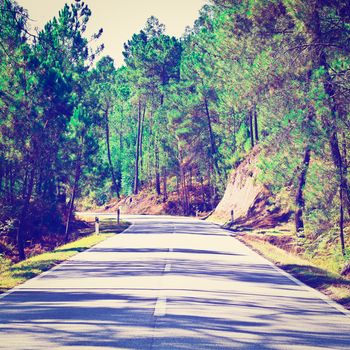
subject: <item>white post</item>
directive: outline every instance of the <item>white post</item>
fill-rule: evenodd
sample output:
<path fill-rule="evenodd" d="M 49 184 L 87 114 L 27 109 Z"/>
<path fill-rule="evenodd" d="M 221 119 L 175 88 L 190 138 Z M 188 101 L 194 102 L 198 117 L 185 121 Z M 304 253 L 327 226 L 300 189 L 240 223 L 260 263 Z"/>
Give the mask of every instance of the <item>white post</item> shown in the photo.
<path fill-rule="evenodd" d="M 97 217 L 95 217 L 95 234 L 99 234 L 99 218 Z"/>
<path fill-rule="evenodd" d="M 119 226 L 120 222 L 120 210 L 118 207 L 117 212 L 117 223 Z"/>

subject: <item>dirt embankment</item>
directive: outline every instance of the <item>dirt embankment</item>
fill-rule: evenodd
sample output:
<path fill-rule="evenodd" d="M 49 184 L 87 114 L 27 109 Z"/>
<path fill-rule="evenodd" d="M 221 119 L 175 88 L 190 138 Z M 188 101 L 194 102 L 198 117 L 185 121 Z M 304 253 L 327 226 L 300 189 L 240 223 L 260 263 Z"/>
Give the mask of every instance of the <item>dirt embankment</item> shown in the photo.
<path fill-rule="evenodd" d="M 111 212 L 117 211 L 118 207 L 123 214 L 142 214 L 157 215 L 168 214 L 168 207 L 167 209 L 168 202 L 164 202 L 162 196 L 157 196 L 156 194 L 150 193 L 146 191 L 141 191 L 138 195 L 134 195 L 125 197 L 120 200 L 115 200 L 111 202 L 105 207 L 104 211 Z"/>
<path fill-rule="evenodd" d="M 259 149 L 257 146 L 250 154 L 232 173 L 228 182 L 224 196 L 209 219 L 210 220 L 224 224 L 230 227 L 259 228 L 271 228 L 288 221 L 291 214 L 288 209 L 283 209 L 278 206 L 274 197 L 267 188 L 258 182 L 257 178 L 260 170 L 257 165 L 259 154 Z M 231 212 L 233 209 L 234 223 L 231 222 Z"/>
<path fill-rule="evenodd" d="M 102 210 L 106 212 L 116 212 L 118 208 L 121 210 L 122 214 L 136 214 L 159 215 L 185 215 L 181 201 L 176 191 L 168 193 L 165 200 L 163 195 L 158 195 L 147 188 L 140 191 L 137 195 L 132 195 L 125 197 L 118 201 L 116 199 L 107 204 Z M 197 211 L 200 217 L 208 214 L 207 210 L 198 211 L 200 209 L 209 207 L 203 201 L 200 189 L 195 186 L 191 186 L 188 191 L 190 200 L 190 208 L 191 210 L 190 215 L 196 215 Z"/>

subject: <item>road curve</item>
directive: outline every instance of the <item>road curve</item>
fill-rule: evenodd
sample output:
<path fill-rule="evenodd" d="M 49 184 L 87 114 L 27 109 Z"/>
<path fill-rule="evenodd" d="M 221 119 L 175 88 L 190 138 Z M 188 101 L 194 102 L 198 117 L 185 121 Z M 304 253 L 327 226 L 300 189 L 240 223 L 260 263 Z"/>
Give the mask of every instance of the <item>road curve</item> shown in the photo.
<path fill-rule="evenodd" d="M 134 225 L 122 234 L 117 235 L 78 255 L 47 273 L 27 282 L 0 300 L 0 349 L 145 349 L 180 350 L 223 349 L 350 349 L 350 318 L 328 303 L 307 287 L 297 284 L 261 257 L 230 236 L 228 232 L 208 223 L 182 218 L 154 217 L 135 217 Z"/>

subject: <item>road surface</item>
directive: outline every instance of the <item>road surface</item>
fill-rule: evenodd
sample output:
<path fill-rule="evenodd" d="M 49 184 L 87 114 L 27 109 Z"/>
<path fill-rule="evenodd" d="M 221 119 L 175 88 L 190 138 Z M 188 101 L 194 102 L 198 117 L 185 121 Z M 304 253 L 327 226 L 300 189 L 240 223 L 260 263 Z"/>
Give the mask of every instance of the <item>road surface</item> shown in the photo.
<path fill-rule="evenodd" d="M 134 224 L 125 233 L 117 235 L 78 255 L 48 273 L 27 282 L 0 300 L 0 349 L 150 349 L 168 350 L 235 349 L 350 349 L 350 318 L 321 298 L 310 289 L 293 281 L 258 255 L 230 236 L 228 232 L 208 223 L 183 218 L 135 217 Z"/>

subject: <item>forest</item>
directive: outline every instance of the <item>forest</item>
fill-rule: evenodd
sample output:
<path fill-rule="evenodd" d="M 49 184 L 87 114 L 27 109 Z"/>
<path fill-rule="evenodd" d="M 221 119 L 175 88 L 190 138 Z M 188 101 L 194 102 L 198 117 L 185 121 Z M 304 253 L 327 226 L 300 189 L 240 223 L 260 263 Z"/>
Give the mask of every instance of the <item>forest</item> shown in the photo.
<path fill-rule="evenodd" d="M 257 180 L 269 189 L 280 206 L 290 209 L 296 234 L 302 233 L 315 240 L 322 234 L 335 234 L 344 255 L 350 254 L 345 244 L 350 212 L 350 191 L 348 167 L 350 134 L 350 2 L 343 0 L 211 0 L 201 10 L 192 28 L 188 26 L 180 39 L 166 35 L 166 26 L 153 16 L 124 45 L 124 63 L 118 68 L 111 57 L 103 56 L 103 29 L 87 40 L 85 34 L 92 12 L 86 4 L 78 0 L 73 5 L 67 5 L 35 36 L 28 25 L 29 14 L 13 0 L 0 0 L 0 255 L 15 250 L 19 260 L 23 260 L 30 245 L 55 233 L 68 242 L 77 204 L 84 209 L 95 208 L 111 201 L 144 191 L 152 192 L 166 203 L 170 194 L 176 194 L 176 199 L 168 203 L 172 213 L 187 215 L 213 210 L 223 196 L 229 176 L 254 150 L 258 150 L 260 175 Z M 91 50 L 91 40 L 96 44 L 97 49 Z"/>

